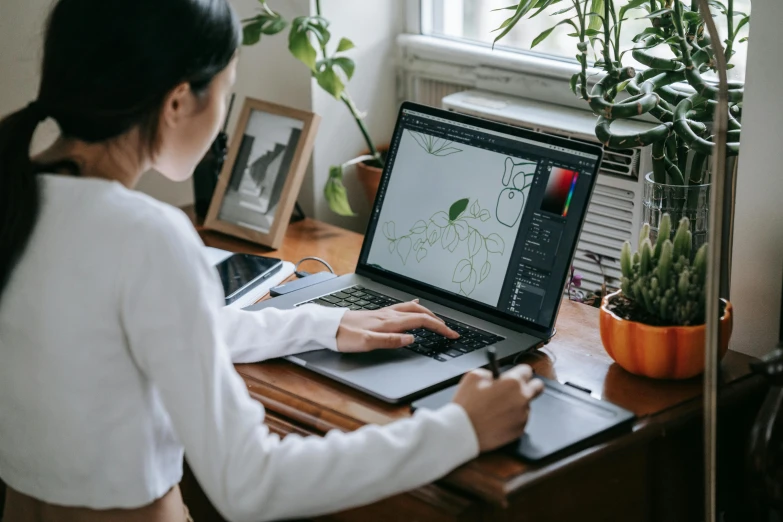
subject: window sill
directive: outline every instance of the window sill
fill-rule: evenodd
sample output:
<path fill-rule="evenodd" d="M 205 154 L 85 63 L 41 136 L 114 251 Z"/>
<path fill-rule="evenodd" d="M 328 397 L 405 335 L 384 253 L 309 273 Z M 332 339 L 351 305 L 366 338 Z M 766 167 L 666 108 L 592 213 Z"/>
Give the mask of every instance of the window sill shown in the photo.
<path fill-rule="evenodd" d="M 481 44 L 419 34 L 400 34 L 397 39 L 403 73 L 461 85 L 469 88 L 526 98 L 537 101 L 569 107 L 592 113 L 585 101 L 571 92 L 570 79 L 576 73 L 581 72 L 578 62 L 500 48 L 493 49 Z M 589 91 L 605 75 L 603 70 L 590 67 L 587 71 Z M 671 86 L 687 94 L 695 91 L 688 85 L 683 83 Z M 647 122 L 658 123 L 656 119 L 648 114 L 636 119 Z"/>
<path fill-rule="evenodd" d="M 568 82 L 573 75 L 581 70 L 576 62 L 563 59 L 551 58 L 529 53 L 511 51 L 500 47 L 495 49 L 480 43 L 471 43 L 440 37 L 417 34 L 400 34 L 398 38 L 398 45 L 408 53 L 422 59 L 443 62 L 463 66 L 482 66 L 491 67 Z M 601 73 L 600 69 L 588 68 L 588 75 Z"/>

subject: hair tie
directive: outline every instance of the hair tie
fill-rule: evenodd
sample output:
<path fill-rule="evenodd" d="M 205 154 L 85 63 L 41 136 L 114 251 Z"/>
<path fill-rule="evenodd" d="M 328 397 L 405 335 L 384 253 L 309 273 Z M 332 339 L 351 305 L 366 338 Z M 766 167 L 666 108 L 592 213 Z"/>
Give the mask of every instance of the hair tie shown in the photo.
<path fill-rule="evenodd" d="M 48 115 L 41 102 L 36 100 L 32 102 L 27 106 L 26 110 L 35 115 L 36 119 L 39 123 L 47 119 Z"/>

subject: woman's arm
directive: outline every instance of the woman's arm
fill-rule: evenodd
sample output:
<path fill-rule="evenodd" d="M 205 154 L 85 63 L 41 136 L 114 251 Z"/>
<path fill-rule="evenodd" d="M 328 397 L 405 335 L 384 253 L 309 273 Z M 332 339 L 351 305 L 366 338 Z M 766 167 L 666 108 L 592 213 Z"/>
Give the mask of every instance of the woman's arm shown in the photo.
<path fill-rule="evenodd" d="M 269 308 L 259 311 L 252 312 L 224 306 L 220 309 L 218 321 L 233 363 L 250 363 L 295 354 L 310 350 L 326 348 L 336 350 L 336 334 L 346 309 L 320 307 L 315 305 L 306 305 L 292 310 L 278 310 Z"/>
<path fill-rule="evenodd" d="M 144 374 L 156 385 L 194 472 L 213 504 L 230 520 L 272 520 L 315 515 L 361 505 L 433 481 L 478 454 L 478 442 L 468 416 L 460 406 L 450 405 L 437 412 L 419 412 L 415 417 L 383 427 L 369 426 L 348 434 L 333 432 L 321 439 L 290 436 L 281 441 L 263 425 L 263 408 L 249 397 L 245 385 L 233 369 L 221 324 L 222 294 L 213 270 L 200 254 L 200 241 L 185 229 L 191 225 L 175 214 L 146 219 L 139 227 L 145 235 L 130 238 L 120 288 L 121 315 L 132 355 Z"/>

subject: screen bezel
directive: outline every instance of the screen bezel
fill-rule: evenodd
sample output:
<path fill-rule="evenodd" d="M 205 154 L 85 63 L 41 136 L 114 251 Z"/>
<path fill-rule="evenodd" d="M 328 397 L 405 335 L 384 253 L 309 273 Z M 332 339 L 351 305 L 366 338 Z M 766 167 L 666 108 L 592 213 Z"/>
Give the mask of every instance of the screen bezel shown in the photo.
<path fill-rule="evenodd" d="M 516 331 L 527 333 L 543 338 L 551 338 L 562 299 L 560 299 L 548 325 L 540 325 L 501 310 L 497 308 L 441 289 L 402 275 L 378 269 L 366 263 L 378 224 L 379 212 L 394 163 L 387 160 L 384 168 L 366 232 L 356 270 L 357 274 L 381 283 L 472 315 Z M 600 146 L 536 132 L 502 123 L 405 101 L 400 108 L 391 143 L 395 143 L 399 139 L 402 128 L 403 112 L 407 110 L 421 113 L 476 127 L 538 142 L 542 144 L 562 147 L 579 152 L 595 154 L 597 158 L 590 180 L 588 198 L 581 216 L 576 240 L 571 247 L 568 266 L 572 265 L 579 237 L 583 228 L 588 205 L 594 189 L 597 175 L 603 158 L 603 150 Z M 560 294 L 564 290 L 568 275 L 567 269 L 560 279 Z"/>

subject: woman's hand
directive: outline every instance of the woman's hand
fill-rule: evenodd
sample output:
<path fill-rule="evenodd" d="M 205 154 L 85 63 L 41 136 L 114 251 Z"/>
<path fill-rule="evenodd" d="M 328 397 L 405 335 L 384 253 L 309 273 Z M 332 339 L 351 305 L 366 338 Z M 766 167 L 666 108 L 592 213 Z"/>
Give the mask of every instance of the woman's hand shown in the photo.
<path fill-rule="evenodd" d="M 523 434 L 530 413 L 530 402 L 543 391 L 543 382 L 533 378 L 532 368 L 527 365 L 519 365 L 505 372 L 495 381 L 489 371 L 481 369 L 468 373 L 461 380 L 453 402 L 463 407 L 471 421 L 478 440 L 480 451 L 484 452 L 498 448 L 518 438 Z"/>
<path fill-rule="evenodd" d="M 364 352 L 376 349 L 396 349 L 412 344 L 414 340 L 412 335 L 401 333 L 419 328 L 425 328 L 451 339 L 459 338 L 458 334 L 446 326 L 444 322 L 415 300 L 372 311 L 349 311 L 345 313 L 337 332 L 337 345 L 338 351 L 347 353 Z"/>

